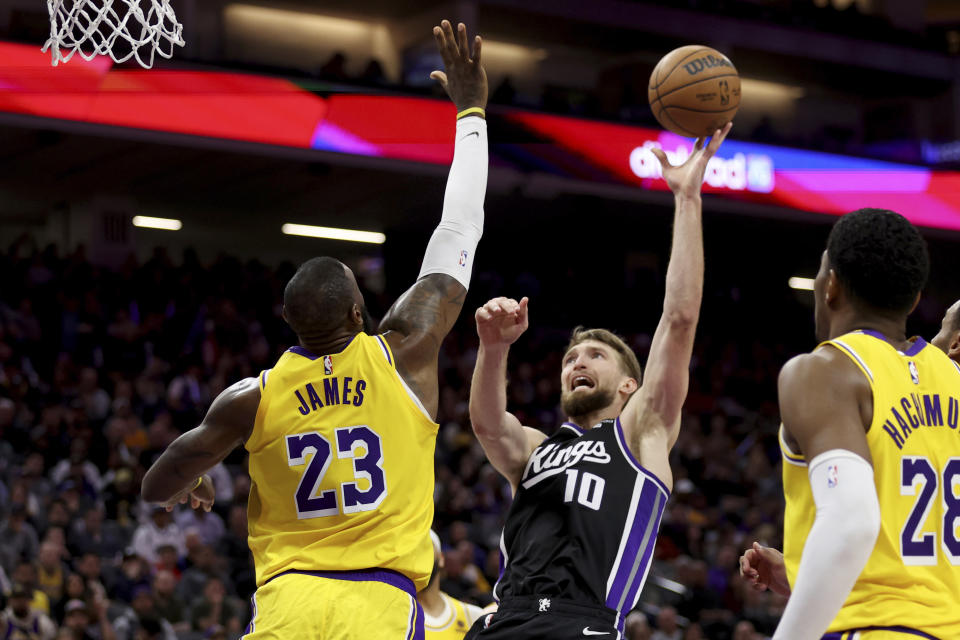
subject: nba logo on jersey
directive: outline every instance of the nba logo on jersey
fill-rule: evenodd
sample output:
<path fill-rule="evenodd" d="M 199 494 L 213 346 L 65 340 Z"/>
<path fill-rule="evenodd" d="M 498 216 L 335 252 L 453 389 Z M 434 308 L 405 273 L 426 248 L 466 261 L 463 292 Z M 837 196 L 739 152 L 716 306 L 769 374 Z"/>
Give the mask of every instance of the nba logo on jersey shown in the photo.
<path fill-rule="evenodd" d="M 833 488 L 837 486 L 839 481 L 838 472 L 838 465 L 832 465 L 828 467 L 827 476 L 828 488 Z"/>
<path fill-rule="evenodd" d="M 459 260 L 459 266 L 465 266 L 467 262 L 468 254 L 469 253 L 465 250 L 461 250 Z"/>
<path fill-rule="evenodd" d="M 913 360 L 908 362 L 908 367 L 911 377 L 912 381 L 915 385 L 919 385 L 919 377 L 918 370 Z"/>
<path fill-rule="evenodd" d="M 333 367 L 332 358 L 329 354 L 323 357 L 323 362 L 325 375 L 332 375 L 333 371 Z"/>

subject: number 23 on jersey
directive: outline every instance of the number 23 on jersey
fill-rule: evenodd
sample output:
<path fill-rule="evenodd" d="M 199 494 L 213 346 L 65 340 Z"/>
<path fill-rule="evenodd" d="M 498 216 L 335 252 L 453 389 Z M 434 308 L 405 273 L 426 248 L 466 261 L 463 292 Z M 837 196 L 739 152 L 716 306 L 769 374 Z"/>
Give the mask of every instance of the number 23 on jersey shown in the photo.
<path fill-rule="evenodd" d="M 388 493 L 384 469 L 381 437 L 366 424 L 338 428 L 334 431 L 333 444 L 321 433 L 314 431 L 286 436 L 287 463 L 291 467 L 304 467 L 294 498 L 299 519 L 318 518 L 374 510 L 380 505 Z M 324 482 L 331 465 L 334 460 L 352 459 L 353 478 L 338 483 Z"/>

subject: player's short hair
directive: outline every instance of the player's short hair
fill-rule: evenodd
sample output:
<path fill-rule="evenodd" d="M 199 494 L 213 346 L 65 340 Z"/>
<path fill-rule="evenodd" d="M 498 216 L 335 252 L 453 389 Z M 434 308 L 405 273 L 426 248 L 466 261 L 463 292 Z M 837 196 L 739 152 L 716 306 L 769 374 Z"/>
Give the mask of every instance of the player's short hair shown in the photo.
<path fill-rule="evenodd" d="M 350 283 L 343 263 L 331 257 L 317 257 L 306 261 L 301 265 L 285 287 L 283 299 L 286 320 L 297 335 L 301 337 L 322 335 L 339 327 L 347 316 L 354 302 Z"/>
<path fill-rule="evenodd" d="M 960 331 L 960 309 L 954 314 L 952 330 L 955 331 Z"/>
<path fill-rule="evenodd" d="M 840 281 L 857 300 L 877 310 L 901 312 L 909 312 L 917 296 L 926 284 L 929 273 L 929 258 L 926 244 L 917 229 L 903 216 L 890 210 L 871 208 L 863 208 L 843 216 L 834 224 L 827 242 L 828 260 Z"/>
<path fill-rule="evenodd" d="M 608 330 L 600 328 L 588 329 L 578 325 L 572 332 L 569 342 L 564 352 L 568 352 L 575 346 L 587 340 L 594 340 L 610 346 L 617 353 L 623 372 L 636 380 L 639 386 L 642 379 L 642 369 L 634 352 L 621 337 Z"/>

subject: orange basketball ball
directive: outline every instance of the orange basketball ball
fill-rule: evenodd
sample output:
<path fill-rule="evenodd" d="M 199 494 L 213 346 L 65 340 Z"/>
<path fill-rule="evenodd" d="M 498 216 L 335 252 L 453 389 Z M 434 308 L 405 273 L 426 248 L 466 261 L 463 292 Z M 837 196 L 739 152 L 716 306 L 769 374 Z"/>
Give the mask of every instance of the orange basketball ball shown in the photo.
<path fill-rule="evenodd" d="M 723 54 L 709 47 L 698 45 L 689 45 L 675 49 L 662 58 L 651 74 L 648 89 L 648 96 L 651 108 L 658 122 L 665 128 L 680 135 L 692 137 L 708 136 L 732 120 L 740 104 L 740 78 L 732 62 Z"/>

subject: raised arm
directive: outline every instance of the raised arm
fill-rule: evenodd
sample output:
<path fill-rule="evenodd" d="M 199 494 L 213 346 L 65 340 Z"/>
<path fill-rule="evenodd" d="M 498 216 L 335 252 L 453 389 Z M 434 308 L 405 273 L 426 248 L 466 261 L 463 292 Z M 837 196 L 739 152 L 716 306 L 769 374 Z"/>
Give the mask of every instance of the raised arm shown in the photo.
<path fill-rule="evenodd" d="M 418 280 L 390 309 L 380 325 L 395 354 L 399 372 L 432 416 L 436 414 L 438 403 L 437 361 L 440 344 L 452 327 L 462 309 L 472 270 L 475 251 L 483 230 L 483 204 L 487 181 L 488 157 L 485 109 L 487 98 L 487 79 L 480 61 L 482 41 L 476 36 L 471 57 L 465 26 L 459 23 L 456 35 L 449 22 L 445 20 L 433 31 L 447 72 L 433 71 L 431 76 L 442 85 L 456 106 L 458 114 L 454 153 L 445 193 L 441 220 L 427 247 Z"/>
<path fill-rule="evenodd" d="M 784 366 L 779 379 L 779 399 L 785 435 L 789 444 L 797 446 L 807 462 L 809 480 L 816 508 L 816 517 L 806 539 L 788 603 L 774 636 L 774 640 L 813 640 L 821 638 L 840 610 L 873 550 L 880 527 L 880 509 L 875 487 L 871 456 L 865 433 L 872 419 L 872 394 L 867 380 L 851 360 L 827 345 L 812 353 L 796 357 Z"/>
<path fill-rule="evenodd" d="M 515 492 L 531 452 L 547 437 L 542 432 L 522 425 L 506 408 L 506 365 L 510 345 L 528 328 L 528 299 L 524 298 L 519 302 L 506 298 L 494 298 L 478 309 L 475 315 L 480 343 L 470 391 L 469 411 L 473 429 L 492 465 L 509 480 Z"/>
<path fill-rule="evenodd" d="M 730 123 L 722 131 L 717 131 L 705 147 L 703 139 L 699 139 L 691 156 L 680 166 L 672 166 L 660 148 L 654 150 L 663 168 L 663 175 L 675 197 L 675 214 L 671 253 L 666 276 L 666 290 L 661 318 L 653 337 L 642 386 L 628 403 L 621 417 L 625 435 L 634 451 L 638 450 L 640 440 L 651 434 L 664 443 L 668 453 L 679 433 L 681 407 L 686 397 L 689 383 L 689 366 L 702 296 L 704 265 L 702 231 L 702 205 L 700 192 L 708 162 L 732 128 Z"/>
<path fill-rule="evenodd" d="M 236 383 L 226 389 L 214 400 L 200 425 L 178 437 L 158 458 L 144 476 L 141 490 L 143 499 L 148 502 L 166 504 L 170 509 L 177 503 L 190 499 L 193 507 L 203 506 L 209 512 L 215 496 L 213 484 L 206 472 L 220 462 L 235 448 L 244 443 L 253 429 L 260 398 L 260 391 L 256 378 L 247 378 Z"/>

